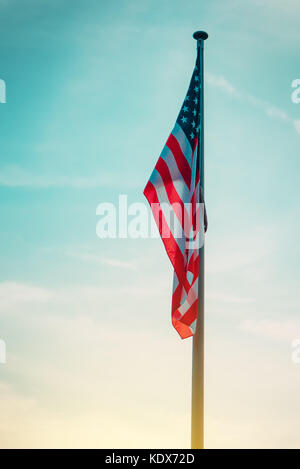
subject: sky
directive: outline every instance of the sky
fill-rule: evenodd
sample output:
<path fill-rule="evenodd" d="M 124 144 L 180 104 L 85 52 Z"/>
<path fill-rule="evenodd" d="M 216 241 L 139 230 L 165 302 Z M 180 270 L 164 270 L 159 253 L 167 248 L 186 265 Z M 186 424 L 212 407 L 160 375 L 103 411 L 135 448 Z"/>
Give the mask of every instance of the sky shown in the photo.
<path fill-rule="evenodd" d="M 292 81 L 300 77 L 299 49 L 300 43 L 299 26 L 300 4 L 295 0 L 244 0 L 178 1 L 130 0 L 107 2 L 92 0 L 27 0 L 0 0 L 0 79 L 6 83 L 6 103 L 0 103 L 0 259 L 0 339 L 6 343 L 6 363 L 0 363 L 0 448 L 189 448 L 190 442 L 191 381 L 191 339 L 182 341 L 170 324 L 172 270 L 160 239 L 99 239 L 96 234 L 98 204 L 105 202 L 118 203 L 119 194 L 127 194 L 128 203 L 144 202 L 143 189 L 176 119 L 192 73 L 196 53 L 192 33 L 201 28 L 210 34 L 205 44 L 205 137 L 206 199 L 209 227 L 206 237 L 205 376 L 205 447 L 210 448 L 300 448 L 299 417 L 300 364 L 292 360 L 293 340 L 300 339 L 299 296 L 299 192 L 300 104 L 292 103 Z"/>

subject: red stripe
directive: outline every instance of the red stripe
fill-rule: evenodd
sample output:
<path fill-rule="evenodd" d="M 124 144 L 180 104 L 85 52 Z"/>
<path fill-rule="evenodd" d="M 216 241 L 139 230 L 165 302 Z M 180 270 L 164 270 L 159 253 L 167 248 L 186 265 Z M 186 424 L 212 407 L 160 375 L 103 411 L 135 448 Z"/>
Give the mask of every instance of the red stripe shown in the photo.
<path fill-rule="evenodd" d="M 172 319 L 172 323 L 174 328 L 175 328 L 179 335 L 180 335 L 181 339 L 185 339 L 189 337 L 193 336 L 193 333 L 189 327 L 179 321 L 175 319 Z"/>
<path fill-rule="evenodd" d="M 199 256 L 198 254 L 196 258 L 196 252 L 193 252 L 193 253 L 189 261 L 187 270 L 193 273 L 194 277 L 198 277 L 199 271 Z"/>

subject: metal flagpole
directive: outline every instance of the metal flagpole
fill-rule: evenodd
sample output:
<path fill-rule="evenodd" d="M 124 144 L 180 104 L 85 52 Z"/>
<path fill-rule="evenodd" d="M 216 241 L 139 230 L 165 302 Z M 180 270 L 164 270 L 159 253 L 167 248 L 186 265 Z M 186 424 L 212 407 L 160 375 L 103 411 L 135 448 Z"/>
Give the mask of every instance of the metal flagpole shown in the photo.
<path fill-rule="evenodd" d="M 198 295 L 198 310 L 196 328 L 193 338 L 192 378 L 192 408 L 191 431 L 191 445 L 192 449 L 204 449 L 204 245 L 199 250 L 199 272 Z M 197 155 L 200 171 L 200 191 L 202 188 L 202 196 L 199 200 L 204 200 L 204 121 L 203 117 L 204 107 L 204 71 L 203 56 L 204 40 L 208 39 L 208 34 L 203 31 L 197 31 L 192 35 L 197 41 L 197 50 L 199 59 L 198 63 L 199 71 L 199 108 L 200 126 L 199 141 L 197 149 Z"/>

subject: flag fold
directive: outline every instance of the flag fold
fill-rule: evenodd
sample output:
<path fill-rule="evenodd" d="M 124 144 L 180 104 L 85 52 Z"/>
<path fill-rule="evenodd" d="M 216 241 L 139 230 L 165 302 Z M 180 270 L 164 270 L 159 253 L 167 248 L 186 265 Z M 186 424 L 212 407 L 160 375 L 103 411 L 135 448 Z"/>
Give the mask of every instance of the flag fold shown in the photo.
<path fill-rule="evenodd" d="M 182 339 L 193 335 L 195 331 L 198 305 L 199 249 L 204 245 L 204 233 L 207 228 L 207 219 L 201 184 L 201 172 L 198 145 L 201 145 L 201 125 L 200 104 L 199 100 L 201 83 L 199 52 L 198 53 L 196 63 L 187 93 L 174 127 L 163 149 L 144 191 L 146 197 L 149 203 L 162 240 L 174 270 L 172 301 L 172 323 Z"/>

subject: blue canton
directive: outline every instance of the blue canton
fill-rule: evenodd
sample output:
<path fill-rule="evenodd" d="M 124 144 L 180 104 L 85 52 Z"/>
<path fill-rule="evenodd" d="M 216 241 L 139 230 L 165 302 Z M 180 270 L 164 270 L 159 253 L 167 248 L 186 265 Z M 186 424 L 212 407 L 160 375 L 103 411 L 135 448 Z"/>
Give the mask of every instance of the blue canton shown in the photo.
<path fill-rule="evenodd" d="M 199 71 L 199 63 L 198 58 L 195 66 L 190 83 L 187 94 L 184 101 L 180 111 L 176 122 L 180 125 L 190 143 L 192 148 L 194 148 L 194 141 L 197 137 L 199 141 L 200 125 L 200 105 L 199 100 L 201 84 L 200 80 Z"/>

